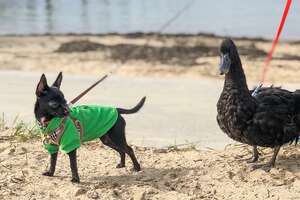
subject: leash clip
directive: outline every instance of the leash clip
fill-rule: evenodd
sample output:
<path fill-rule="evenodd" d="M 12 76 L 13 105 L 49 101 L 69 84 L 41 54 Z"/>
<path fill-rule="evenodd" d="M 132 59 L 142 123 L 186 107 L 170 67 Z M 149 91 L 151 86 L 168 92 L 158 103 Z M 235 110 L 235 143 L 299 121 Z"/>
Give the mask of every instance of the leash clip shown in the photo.
<path fill-rule="evenodd" d="M 255 89 L 252 93 L 251 96 L 254 97 L 256 96 L 260 88 L 261 89 L 263 85 L 261 82 Z"/>

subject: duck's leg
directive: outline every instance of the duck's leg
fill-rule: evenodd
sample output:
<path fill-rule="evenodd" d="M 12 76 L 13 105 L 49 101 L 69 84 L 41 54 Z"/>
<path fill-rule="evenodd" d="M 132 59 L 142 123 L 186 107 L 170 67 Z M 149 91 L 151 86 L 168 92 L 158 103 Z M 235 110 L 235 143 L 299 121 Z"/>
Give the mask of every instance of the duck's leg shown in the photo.
<path fill-rule="evenodd" d="M 274 148 L 274 152 L 272 157 L 270 161 L 264 166 L 263 167 L 264 170 L 266 171 L 270 171 L 271 168 L 275 167 L 275 162 L 281 146 L 277 146 Z"/>
<path fill-rule="evenodd" d="M 247 163 L 253 163 L 257 162 L 259 157 L 259 153 L 257 149 L 257 147 L 255 144 L 253 147 L 253 153 L 252 157 L 248 160 L 247 159 Z"/>
<path fill-rule="evenodd" d="M 281 146 L 277 146 L 274 148 L 274 152 L 273 155 L 271 159 L 267 164 L 263 164 L 257 165 L 252 166 L 253 169 L 256 169 L 261 168 L 266 171 L 269 172 L 275 165 L 276 158 L 280 149 Z"/>

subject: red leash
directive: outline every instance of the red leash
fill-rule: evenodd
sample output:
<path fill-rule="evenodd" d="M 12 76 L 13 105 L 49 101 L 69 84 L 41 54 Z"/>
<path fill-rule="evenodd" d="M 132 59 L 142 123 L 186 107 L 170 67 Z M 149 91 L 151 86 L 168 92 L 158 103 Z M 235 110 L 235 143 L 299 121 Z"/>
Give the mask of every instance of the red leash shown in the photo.
<path fill-rule="evenodd" d="M 265 80 L 267 71 L 268 69 L 269 64 L 272 58 L 273 53 L 277 44 L 282 31 L 286 20 L 286 18 L 288 14 L 292 1 L 293 0 L 287 0 L 286 4 L 282 17 L 281 21 L 279 26 L 275 37 L 273 41 L 272 46 L 264 62 L 263 73 L 262 71 L 261 81 L 260 79 L 261 84 L 263 84 Z"/>

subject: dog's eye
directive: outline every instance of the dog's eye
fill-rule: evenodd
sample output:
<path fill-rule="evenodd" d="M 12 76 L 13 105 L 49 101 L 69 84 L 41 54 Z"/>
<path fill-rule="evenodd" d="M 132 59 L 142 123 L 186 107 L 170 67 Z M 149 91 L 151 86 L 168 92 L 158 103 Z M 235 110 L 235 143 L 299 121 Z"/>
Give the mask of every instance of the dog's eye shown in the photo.
<path fill-rule="evenodd" d="M 53 108 L 56 108 L 60 105 L 58 103 L 54 101 L 50 101 L 48 104 L 49 106 Z"/>

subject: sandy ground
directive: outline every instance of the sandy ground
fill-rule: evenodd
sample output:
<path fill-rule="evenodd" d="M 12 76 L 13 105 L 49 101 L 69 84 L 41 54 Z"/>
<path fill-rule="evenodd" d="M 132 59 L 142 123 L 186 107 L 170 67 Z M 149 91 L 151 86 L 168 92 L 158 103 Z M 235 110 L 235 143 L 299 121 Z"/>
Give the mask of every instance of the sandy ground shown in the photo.
<path fill-rule="evenodd" d="M 187 36 L 179 35 L 175 36 L 165 35 L 160 36 L 137 34 L 131 35 L 74 36 L 4 36 L 0 37 L 0 69 L 35 71 L 50 71 L 54 72 L 61 71 L 80 74 L 100 74 L 117 69 L 116 74 L 139 76 L 179 77 L 200 78 L 204 76 L 216 77 L 220 78 L 217 72 L 218 60 L 218 48 L 222 38 L 209 35 Z M 298 82 L 300 70 L 300 43 L 296 41 L 294 42 L 281 42 L 277 48 L 267 76 L 267 80 L 272 83 Z M 248 80 L 258 82 L 265 57 L 271 46 L 271 42 L 259 39 L 249 39 L 235 39 L 242 55 L 245 70 Z M 85 41 L 93 42 L 93 44 L 88 44 L 80 43 L 80 41 Z M 72 45 L 66 46 L 61 46 L 68 43 Z"/>
<path fill-rule="evenodd" d="M 4 200 L 9 199 L 108 199 L 140 200 L 153 199 L 159 200 L 164 199 L 176 199 L 180 200 L 191 199 L 247 199 L 251 200 L 256 199 L 292 200 L 300 199 L 300 192 L 299 149 L 289 145 L 281 151 L 278 157 L 277 167 L 273 169 L 268 173 L 260 169 L 253 171 L 249 165 L 243 159 L 251 157 L 250 150 L 245 146 L 229 146 L 225 151 L 207 150 L 198 151 L 192 148 L 179 150 L 170 150 L 139 147 L 133 147 L 142 166 L 142 171 L 133 173 L 131 163 L 127 157 L 126 167 L 122 169 L 115 168 L 119 158 L 116 152 L 96 142 L 91 142 L 81 147 L 78 152 L 79 171 L 81 178 L 81 184 L 74 184 L 70 182 L 70 170 L 67 155 L 63 154 L 59 155 L 56 173 L 54 177 L 45 177 L 40 174 L 48 167 L 49 155 L 42 149 L 40 141 L 33 141 L 21 143 L 3 138 L 4 133 L 2 132 L 0 142 L 0 198 Z M 270 151 L 262 150 L 263 156 L 259 162 L 264 163 L 270 159 Z"/>

